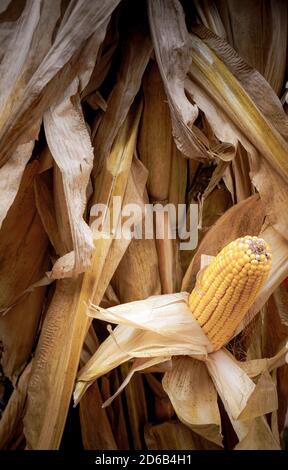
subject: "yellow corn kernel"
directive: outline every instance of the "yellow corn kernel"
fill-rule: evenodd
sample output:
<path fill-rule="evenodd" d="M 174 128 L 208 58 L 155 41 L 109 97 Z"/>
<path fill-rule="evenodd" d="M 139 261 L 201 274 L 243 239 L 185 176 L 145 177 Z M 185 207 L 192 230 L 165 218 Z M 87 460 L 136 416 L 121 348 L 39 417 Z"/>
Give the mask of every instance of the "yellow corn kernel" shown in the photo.
<path fill-rule="evenodd" d="M 245 316 L 267 278 L 271 267 L 271 253 L 268 245 L 262 238 L 246 236 L 232 242 L 225 247 L 198 278 L 195 287 L 189 297 L 189 305 L 193 314 L 207 335 L 215 350 L 219 349 L 231 339 L 236 329 Z"/>

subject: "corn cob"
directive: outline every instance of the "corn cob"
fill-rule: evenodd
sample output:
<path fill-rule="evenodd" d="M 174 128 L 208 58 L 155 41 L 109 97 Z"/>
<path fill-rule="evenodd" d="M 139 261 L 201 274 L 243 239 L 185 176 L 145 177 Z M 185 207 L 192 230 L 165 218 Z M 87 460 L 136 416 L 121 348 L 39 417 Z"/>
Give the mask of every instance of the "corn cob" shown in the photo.
<path fill-rule="evenodd" d="M 215 350 L 219 349 L 231 339 L 236 329 L 248 311 L 268 276 L 271 265 L 271 255 L 269 245 L 262 239 L 257 237 L 245 236 L 234 241 L 227 245 L 216 257 L 197 280 L 196 285 L 189 297 L 189 305 L 193 314 L 208 337 Z"/>

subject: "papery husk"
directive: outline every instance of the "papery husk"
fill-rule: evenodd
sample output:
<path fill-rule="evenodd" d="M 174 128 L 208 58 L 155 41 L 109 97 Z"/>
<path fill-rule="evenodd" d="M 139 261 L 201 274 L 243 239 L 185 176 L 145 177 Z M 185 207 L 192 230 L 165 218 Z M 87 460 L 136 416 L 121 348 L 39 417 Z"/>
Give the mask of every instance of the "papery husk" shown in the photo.
<path fill-rule="evenodd" d="M 93 255 L 92 267 L 81 277 L 76 280 L 62 280 L 57 283 L 56 292 L 45 318 L 35 356 L 28 392 L 28 399 L 27 408 L 24 420 L 24 431 L 28 448 L 37 449 L 55 449 L 59 447 L 60 442 L 63 431 L 83 343 L 90 322 L 86 314 L 86 305 L 93 301 L 99 303 L 109 283 L 109 278 L 106 285 L 101 285 L 100 281 L 107 255 L 112 243 L 113 237 L 97 238 Z M 105 201 L 111 210 L 112 197 L 116 195 L 123 197 L 126 187 L 135 145 L 137 129 L 140 117 L 141 108 L 131 110 L 118 135 L 99 180 L 104 186 L 97 185 L 99 202 Z"/>
<path fill-rule="evenodd" d="M 17 384 L 14 389 L 6 407 L 1 417 L 0 424 L 0 449 L 6 449 L 10 447 L 10 445 L 17 434 L 19 425 L 22 421 L 27 395 L 27 389 L 31 372 L 31 363 L 29 363 L 21 375 Z"/>
<path fill-rule="evenodd" d="M 149 358 L 157 358 L 159 363 L 166 361 L 173 355 L 206 355 L 211 346 L 207 338 L 202 331 L 200 326 L 191 314 L 187 302 L 188 293 L 180 293 L 161 296 L 153 296 L 143 301 L 136 301 L 110 308 L 106 310 L 96 307 L 89 310 L 89 314 L 96 318 L 119 324 L 110 335 L 100 346 L 96 353 L 80 372 L 74 393 L 74 402 L 77 403 L 91 383 L 97 378 L 133 357 L 147 359 L 147 367 L 150 367 Z M 177 336 L 174 330 L 177 324 Z"/>
<path fill-rule="evenodd" d="M 17 302 L 27 288 L 32 284 L 42 278 L 45 272 L 47 255 L 48 239 L 36 209 L 33 186 L 33 182 L 37 174 L 39 167 L 39 163 L 35 161 L 28 164 L 24 173 L 19 190 L 13 204 L 12 204 L 2 225 L 0 233 L 0 252 L 1 262 L 0 275 L 1 279 L 0 300 L 0 310 L 4 311 Z"/>
<path fill-rule="evenodd" d="M 205 236 L 199 246 L 195 255 L 184 276 L 182 284 L 181 290 L 191 292 L 195 284 L 197 273 L 200 271 L 201 255 L 204 254 L 215 256 L 221 249 L 231 241 L 239 237 L 244 236 L 248 233 L 252 235 L 259 235 L 265 216 L 262 202 L 257 194 L 235 205 L 225 212 Z"/>
<path fill-rule="evenodd" d="M 95 48 L 96 35 L 100 46 L 103 39 L 112 12 L 120 0 L 92 4 L 84 0 L 68 5 L 51 47 L 49 41 L 45 54 L 41 55 L 41 61 L 37 65 L 33 74 L 29 76 L 28 83 L 17 83 L 7 100 L 1 114 L 0 135 L 1 163 L 3 164 L 13 153 L 18 145 L 36 139 L 40 125 L 40 121 L 45 110 L 58 100 L 77 74 L 87 70 L 87 62 L 91 61 L 91 44 Z M 58 8 L 52 8 L 53 14 L 51 16 L 51 2 L 47 0 L 45 4 L 49 9 L 43 8 L 40 17 L 40 26 L 35 37 L 35 46 L 43 44 L 41 38 L 45 39 L 43 27 L 46 33 L 47 25 L 53 17 Z M 26 13 L 31 20 L 39 15 L 40 4 L 36 1 L 29 1 L 26 7 L 27 11 L 32 9 L 32 15 Z M 9 74 L 6 81 L 9 83 L 15 72 L 14 63 L 9 55 Z M 21 36 L 21 48 L 25 36 L 25 42 L 33 32 L 27 29 Z M 14 33 L 15 37 L 19 36 L 20 24 Z M 89 64 L 92 73 L 94 64 Z M 14 39 L 10 38 L 14 48 Z M 60 4 L 60 2 L 55 1 L 55 5 Z M 42 13 L 47 12 L 47 16 Z M 59 15 L 55 19 L 56 23 Z M 37 52 L 34 47 L 33 52 Z"/>
<path fill-rule="evenodd" d="M 150 424 L 145 427 L 145 441 L 148 449 L 157 451 L 162 450 L 218 450 L 219 447 L 201 438 L 192 432 L 190 429 L 180 422 L 174 421 L 170 421 L 155 425 Z"/>
<path fill-rule="evenodd" d="M 217 393 L 212 381 L 208 373 L 205 363 L 186 357 L 184 358 L 174 358 L 171 372 L 166 373 L 162 381 L 163 387 L 170 399 L 177 415 L 181 421 L 193 431 L 199 434 L 218 445 L 222 447 L 221 422 L 217 401 Z M 197 383 L 201 384 L 198 388 Z"/>
<path fill-rule="evenodd" d="M 245 437 L 235 446 L 235 450 L 281 450 L 279 444 L 273 436 L 270 429 L 268 425 L 265 416 L 254 419 L 249 430 Z"/>

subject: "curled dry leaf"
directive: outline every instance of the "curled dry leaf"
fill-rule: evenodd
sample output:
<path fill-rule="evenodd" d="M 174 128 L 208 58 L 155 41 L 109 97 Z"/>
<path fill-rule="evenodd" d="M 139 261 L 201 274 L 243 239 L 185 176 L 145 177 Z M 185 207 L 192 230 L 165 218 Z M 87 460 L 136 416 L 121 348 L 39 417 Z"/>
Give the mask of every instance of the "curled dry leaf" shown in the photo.
<path fill-rule="evenodd" d="M 156 58 L 165 89 L 171 114 L 171 118 L 174 138 L 177 146 L 182 153 L 190 158 L 209 158 L 210 155 L 207 149 L 208 143 L 205 137 L 196 127 L 192 127 L 198 115 L 198 111 L 197 107 L 189 102 L 185 95 L 184 86 L 186 75 L 191 64 L 192 56 L 192 48 L 191 39 L 186 28 L 185 21 L 184 12 L 180 3 L 178 0 L 149 0 L 148 4 L 148 8 L 150 27 Z"/>
<path fill-rule="evenodd" d="M 51 274 L 53 278 L 59 278 L 75 276 L 84 271 L 90 266 L 93 247 L 92 233 L 83 218 L 84 211 L 86 206 L 86 191 L 92 167 L 94 155 L 89 135 L 83 117 L 79 96 L 77 92 L 79 82 L 75 79 L 66 93 L 65 98 L 44 114 L 44 125 L 47 142 L 53 157 L 61 173 L 61 177 L 56 180 L 61 184 L 64 197 L 64 204 L 60 202 L 58 220 L 67 218 L 71 232 L 73 245 L 73 257 L 74 263 L 66 270 L 59 259 L 56 263 Z"/>
<path fill-rule="evenodd" d="M 9 159 L 19 144 L 29 142 L 37 137 L 43 113 L 60 99 L 64 91 L 78 74 L 87 66 L 87 54 L 85 57 L 85 46 L 89 48 L 89 41 L 85 44 L 88 38 L 94 33 L 98 35 L 99 45 L 103 40 L 108 22 L 113 11 L 120 0 L 104 1 L 100 3 L 81 0 L 69 4 L 62 19 L 52 44 L 48 41 L 44 54 L 40 55 L 41 60 L 33 70 L 33 74 L 29 78 L 28 83 L 20 83 L 7 98 L 1 114 L 0 129 L 0 138 L 1 160 L 2 164 Z M 40 5 L 39 1 L 32 0 L 27 3 L 26 8 L 23 12 L 28 21 L 35 21 L 33 28 L 26 28 L 21 37 L 21 51 L 23 42 L 29 44 L 34 29 L 39 26 L 35 40 L 36 45 L 42 43 L 41 39 L 46 39 L 46 24 L 50 24 L 50 17 L 56 22 L 50 26 L 53 33 L 55 24 L 60 15 L 59 7 L 61 1 L 53 0 L 54 6 L 51 10 L 51 1 L 44 1 L 46 14 L 37 23 L 37 14 L 39 17 Z M 15 77 L 14 62 L 10 57 L 6 56 L 9 63 L 9 75 L 7 75 L 7 84 L 11 81 L 10 77 Z M 12 45 L 19 38 L 21 27 L 19 22 L 11 40 Z M 15 47 L 14 51 L 21 60 L 18 51 L 19 47 Z M 92 64 L 90 74 L 93 68 Z"/>

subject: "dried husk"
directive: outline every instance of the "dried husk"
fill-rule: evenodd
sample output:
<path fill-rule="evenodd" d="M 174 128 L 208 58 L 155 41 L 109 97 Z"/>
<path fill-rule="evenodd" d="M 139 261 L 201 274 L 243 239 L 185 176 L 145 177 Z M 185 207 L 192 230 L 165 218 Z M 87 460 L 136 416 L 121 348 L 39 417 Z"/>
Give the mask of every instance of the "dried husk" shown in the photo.
<path fill-rule="evenodd" d="M 189 356 L 203 360 L 212 380 L 208 376 L 206 370 L 202 380 L 197 382 L 192 378 L 196 375 L 199 379 L 200 370 L 197 361 L 179 357 L 170 371 L 165 373 L 163 385 L 180 420 L 207 439 L 220 445 L 220 418 L 214 386 L 222 401 L 240 441 L 245 438 L 255 419 L 277 409 L 278 404 L 274 384 L 268 372 L 284 364 L 287 353 L 288 343 L 272 358 L 243 362 L 237 362 L 232 355 L 224 349 L 214 352 L 198 324 L 197 324 L 186 303 L 189 294 L 182 293 L 171 295 L 153 296 L 145 300 L 117 306 L 105 310 L 99 307 L 91 307 L 90 311 L 93 317 L 119 325 L 110 334 L 87 364 L 81 369 L 74 393 L 74 400 L 76 404 L 92 382 L 97 378 L 133 357 L 134 363 L 124 381 L 116 393 L 105 402 L 104 406 L 108 406 L 129 382 L 135 372 L 149 368 L 153 365 L 165 362 L 173 356 Z M 266 393 L 269 388 L 273 393 Z M 190 387 L 192 381 L 195 387 Z"/>
<path fill-rule="evenodd" d="M 204 254 L 214 256 L 227 244 L 231 241 L 248 233 L 252 235 L 258 235 L 261 230 L 265 216 L 263 206 L 261 201 L 259 195 L 255 195 L 233 206 L 223 214 L 211 229 L 207 233 L 200 244 L 184 276 L 182 284 L 181 290 L 191 292 L 195 284 L 197 274 L 201 267 L 201 255 Z"/>
<path fill-rule="evenodd" d="M 145 427 L 145 441 L 149 450 L 191 450 L 219 450 L 219 447 L 201 438 L 195 434 L 186 426 L 180 422 L 174 421 L 168 421 L 160 424 L 152 425 L 150 424 Z"/>

